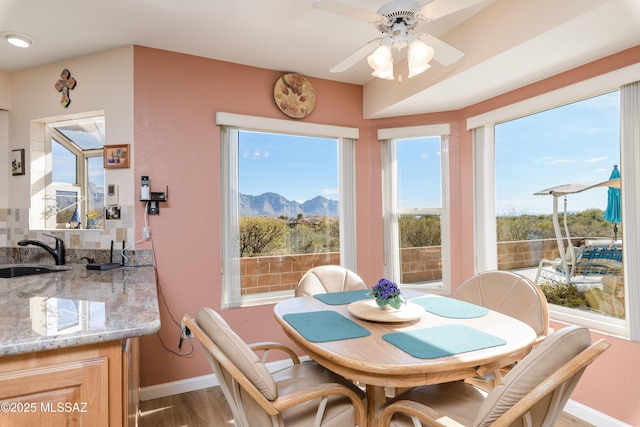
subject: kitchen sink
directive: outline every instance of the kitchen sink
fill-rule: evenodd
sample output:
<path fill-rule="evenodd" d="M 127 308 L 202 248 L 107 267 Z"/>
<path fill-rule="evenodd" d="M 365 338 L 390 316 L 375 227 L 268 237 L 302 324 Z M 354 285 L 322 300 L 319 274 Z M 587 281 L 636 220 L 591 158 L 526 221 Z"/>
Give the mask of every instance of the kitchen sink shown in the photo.
<path fill-rule="evenodd" d="M 37 266 L 12 266 L 10 267 L 0 268 L 0 278 L 11 278 L 31 275 L 35 275 L 44 274 L 62 271 L 66 271 L 66 269 L 52 269 L 47 267 Z"/>

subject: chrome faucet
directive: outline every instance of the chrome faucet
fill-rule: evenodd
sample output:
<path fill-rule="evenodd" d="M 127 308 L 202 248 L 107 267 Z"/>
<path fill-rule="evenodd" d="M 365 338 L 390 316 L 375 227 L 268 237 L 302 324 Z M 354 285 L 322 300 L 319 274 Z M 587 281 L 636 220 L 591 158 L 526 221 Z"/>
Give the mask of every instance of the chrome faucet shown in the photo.
<path fill-rule="evenodd" d="M 40 247 L 46 250 L 50 254 L 54 257 L 55 261 L 55 265 L 65 265 L 65 250 L 64 243 L 62 239 L 52 235 L 46 234 L 45 235 L 53 238 L 56 240 L 55 249 L 42 242 L 38 240 L 23 240 L 16 243 L 20 246 L 32 245 Z"/>

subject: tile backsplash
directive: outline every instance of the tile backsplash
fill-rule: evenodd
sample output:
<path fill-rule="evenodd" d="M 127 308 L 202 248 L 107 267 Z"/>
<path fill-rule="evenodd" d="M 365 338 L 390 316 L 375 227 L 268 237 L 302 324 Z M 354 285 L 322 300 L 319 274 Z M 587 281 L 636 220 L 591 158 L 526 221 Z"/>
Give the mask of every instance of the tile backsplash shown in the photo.
<path fill-rule="evenodd" d="M 53 264 L 53 258 L 40 248 L 30 246 L 26 247 L 19 247 L 16 242 L 26 239 L 36 239 L 53 245 L 53 239 L 43 234 L 54 235 L 63 239 L 65 243 L 67 263 L 82 263 L 87 262 L 82 257 L 92 258 L 98 263 L 109 262 L 111 245 L 113 241 L 113 262 L 120 262 L 123 245 L 129 246 L 134 240 L 133 206 L 121 206 L 121 220 L 105 220 L 105 229 L 97 230 L 72 230 L 66 229 L 29 231 L 29 208 L 12 209 L 0 209 L 0 263 L 36 263 Z M 124 251 L 129 265 L 142 265 L 151 264 L 151 250 L 130 250 Z"/>

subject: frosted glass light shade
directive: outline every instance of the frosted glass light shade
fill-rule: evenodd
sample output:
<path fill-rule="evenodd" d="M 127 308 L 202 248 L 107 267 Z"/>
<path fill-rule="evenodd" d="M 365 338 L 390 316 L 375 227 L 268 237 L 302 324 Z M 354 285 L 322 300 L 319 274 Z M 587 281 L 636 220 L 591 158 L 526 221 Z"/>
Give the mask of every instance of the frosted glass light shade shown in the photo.
<path fill-rule="evenodd" d="M 374 70 L 372 74 L 375 77 L 392 80 L 394 79 L 393 72 L 393 60 L 391 50 L 387 45 L 380 45 L 367 59 L 368 63 Z"/>
<path fill-rule="evenodd" d="M 409 45 L 408 60 L 409 71 L 408 76 L 410 78 L 421 73 L 430 68 L 429 61 L 434 57 L 434 49 L 420 40 L 416 40 Z"/>

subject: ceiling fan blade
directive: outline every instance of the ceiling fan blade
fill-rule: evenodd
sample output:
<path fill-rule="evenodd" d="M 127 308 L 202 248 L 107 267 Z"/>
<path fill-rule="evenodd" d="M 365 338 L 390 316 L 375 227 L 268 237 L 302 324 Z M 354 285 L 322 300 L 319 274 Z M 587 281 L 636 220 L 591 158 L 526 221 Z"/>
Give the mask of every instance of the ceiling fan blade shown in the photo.
<path fill-rule="evenodd" d="M 464 56 L 463 52 L 439 39 L 428 34 L 420 38 L 428 45 L 432 47 L 435 51 L 433 59 L 444 66 L 450 65 L 460 60 Z"/>
<path fill-rule="evenodd" d="M 434 0 L 421 8 L 420 13 L 421 16 L 428 21 L 432 21 L 479 3 L 484 0 Z"/>
<path fill-rule="evenodd" d="M 367 56 L 374 51 L 383 39 L 382 38 L 376 39 L 370 41 L 341 62 L 330 69 L 330 72 L 335 73 L 343 72 L 349 69 Z"/>
<path fill-rule="evenodd" d="M 375 12 L 349 5 L 350 4 L 343 3 L 337 0 L 315 0 L 312 7 L 322 10 L 334 13 L 370 23 L 377 22 L 384 18 Z"/>

